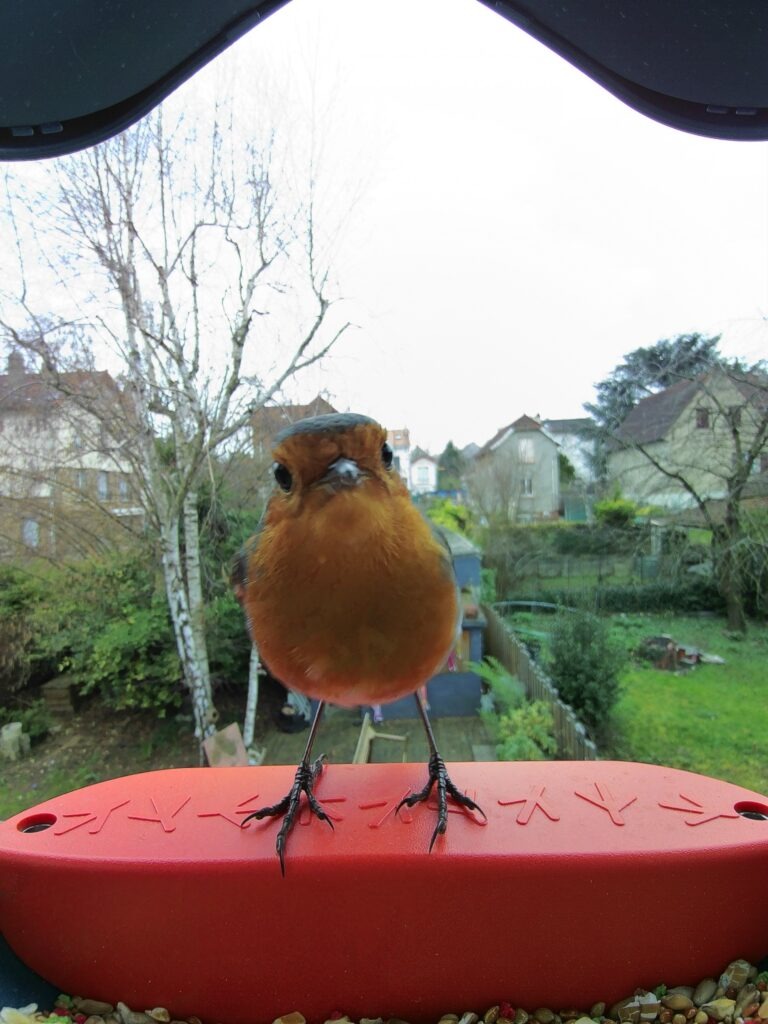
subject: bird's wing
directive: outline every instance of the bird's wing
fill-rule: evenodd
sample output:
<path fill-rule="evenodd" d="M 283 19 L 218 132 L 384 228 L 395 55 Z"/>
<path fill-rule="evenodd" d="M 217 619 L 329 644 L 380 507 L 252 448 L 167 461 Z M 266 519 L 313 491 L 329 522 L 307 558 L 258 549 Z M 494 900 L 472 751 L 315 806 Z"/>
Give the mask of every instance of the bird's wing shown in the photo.
<path fill-rule="evenodd" d="M 438 542 L 444 550 L 452 572 L 455 577 L 455 571 L 453 555 L 447 536 L 443 528 L 437 525 L 422 512 L 421 514 L 428 525 L 433 536 Z"/>
<path fill-rule="evenodd" d="M 463 617 L 462 602 L 460 590 L 456 573 L 453 553 L 445 530 L 436 524 L 431 520 L 422 512 L 421 514 L 427 523 L 434 538 L 444 550 L 446 567 L 453 579 L 456 587 L 457 607 L 456 638 L 460 636 Z"/>

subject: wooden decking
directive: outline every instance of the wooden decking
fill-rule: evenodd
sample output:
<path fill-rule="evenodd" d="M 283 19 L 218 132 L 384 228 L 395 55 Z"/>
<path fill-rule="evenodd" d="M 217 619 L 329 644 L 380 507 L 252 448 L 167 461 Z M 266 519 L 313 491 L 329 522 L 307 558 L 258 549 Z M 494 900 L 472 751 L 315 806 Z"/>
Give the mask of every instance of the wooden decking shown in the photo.
<path fill-rule="evenodd" d="M 479 716 L 458 717 L 434 717 L 432 724 L 439 750 L 445 761 L 495 760 L 492 740 Z M 361 711 L 327 707 L 321 724 L 313 753 L 325 753 L 330 763 L 352 763 L 362 726 Z M 376 730 L 406 737 L 405 743 L 381 738 L 372 741 L 370 761 L 378 763 L 407 761 L 418 762 L 428 760 L 428 750 L 424 729 L 419 719 L 389 719 Z M 274 728 L 265 739 L 266 755 L 263 764 L 296 764 L 302 756 L 308 733 L 285 734 Z"/>

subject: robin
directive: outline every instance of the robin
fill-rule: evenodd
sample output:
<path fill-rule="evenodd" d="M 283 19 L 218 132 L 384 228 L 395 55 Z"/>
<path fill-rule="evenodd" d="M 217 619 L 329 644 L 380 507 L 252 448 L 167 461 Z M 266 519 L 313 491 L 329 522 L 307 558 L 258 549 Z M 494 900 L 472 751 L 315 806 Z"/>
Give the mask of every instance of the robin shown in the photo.
<path fill-rule="evenodd" d="M 459 791 L 449 777 L 418 690 L 442 666 L 455 645 L 460 623 L 460 606 L 450 553 L 444 540 L 416 508 L 393 462 L 385 431 L 375 420 L 360 414 L 331 414 L 301 420 L 284 429 L 275 440 L 273 471 L 275 484 L 258 531 L 237 558 L 232 577 L 235 593 L 243 606 L 250 635 L 270 673 L 289 687 L 319 701 L 292 789 L 280 803 L 258 810 L 243 820 L 285 815 L 276 843 L 283 873 L 285 845 L 303 792 L 314 815 L 334 826 L 313 793 L 313 785 L 323 768 L 324 756 L 310 759 L 325 702 L 346 706 L 385 704 L 413 692 L 431 752 L 425 788 L 404 798 L 397 807 L 425 801 L 436 784 L 438 815 L 429 850 L 447 826 L 447 794 L 464 807 L 483 813 L 476 803 Z"/>

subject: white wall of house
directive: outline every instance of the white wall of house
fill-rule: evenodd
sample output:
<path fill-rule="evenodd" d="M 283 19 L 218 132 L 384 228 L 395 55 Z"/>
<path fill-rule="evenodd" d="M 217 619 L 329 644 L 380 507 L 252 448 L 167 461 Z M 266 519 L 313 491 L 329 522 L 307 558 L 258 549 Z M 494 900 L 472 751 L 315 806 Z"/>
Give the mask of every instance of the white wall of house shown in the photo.
<path fill-rule="evenodd" d="M 410 462 L 410 489 L 413 494 L 427 494 L 435 492 L 437 488 L 438 469 L 437 462 L 430 458 L 420 457 Z"/>

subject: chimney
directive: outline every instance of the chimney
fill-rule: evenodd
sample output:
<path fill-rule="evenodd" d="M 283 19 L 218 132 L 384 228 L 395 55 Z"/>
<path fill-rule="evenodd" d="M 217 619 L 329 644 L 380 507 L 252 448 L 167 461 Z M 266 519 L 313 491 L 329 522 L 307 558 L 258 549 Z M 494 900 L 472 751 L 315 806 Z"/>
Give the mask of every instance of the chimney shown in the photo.
<path fill-rule="evenodd" d="M 8 356 L 7 363 L 7 373 L 11 384 L 19 384 L 26 372 L 26 368 L 22 354 L 16 350 L 12 350 Z"/>

